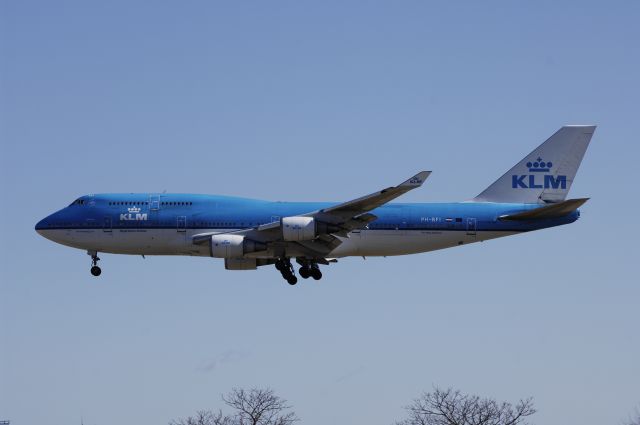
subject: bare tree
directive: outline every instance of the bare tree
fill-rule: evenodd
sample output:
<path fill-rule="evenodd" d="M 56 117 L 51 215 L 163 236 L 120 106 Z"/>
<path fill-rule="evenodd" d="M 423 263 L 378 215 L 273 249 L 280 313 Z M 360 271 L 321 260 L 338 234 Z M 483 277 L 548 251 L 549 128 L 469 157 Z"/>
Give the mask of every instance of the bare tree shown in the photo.
<path fill-rule="evenodd" d="M 191 416 L 186 418 L 183 418 L 169 422 L 169 425 L 233 425 L 232 418 L 227 416 L 224 416 L 220 410 L 217 414 L 207 410 L 202 410 L 197 412 L 195 416 Z"/>
<path fill-rule="evenodd" d="M 168 425 L 290 425 L 299 420 L 288 404 L 286 400 L 276 395 L 273 390 L 253 388 L 249 390 L 234 388 L 231 392 L 222 396 L 222 400 L 235 411 L 230 415 L 224 415 L 221 410 L 217 413 L 207 410 L 199 411 L 193 416 L 171 421 Z"/>
<path fill-rule="evenodd" d="M 640 425 L 640 407 L 637 407 L 634 414 L 632 415 L 626 423 L 626 425 Z"/>
<path fill-rule="evenodd" d="M 199 410 L 195 415 L 171 421 L 168 425 L 234 425 L 229 416 L 224 416 L 221 411 L 214 413 L 210 410 Z"/>
<path fill-rule="evenodd" d="M 225 403 L 236 411 L 234 418 L 234 424 L 241 425 L 290 425 L 297 421 L 298 419 L 294 412 L 289 410 L 291 409 L 286 400 L 276 395 L 272 389 L 259 389 L 255 388 L 245 391 L 244 389 L 234 388 L 230 393 L 222 397 Z"/>
<path fill-rule="evenodd" d="M 489 398 L 482 398 L 478 396 L 462 394 L 460 391 L 451 389 L 443 390 L 435 387 L 432 392 L 422 394 L 419 398 L 415 399 L 412 404 L 405 408 L 409 415 L 408 419 L 397 423 L 397 425 L 510 425 L 525 424 L 525 418 L 534 414 L 532 398 L 521 400 L 514 406 L 506 402 L 501 403 Z"/>

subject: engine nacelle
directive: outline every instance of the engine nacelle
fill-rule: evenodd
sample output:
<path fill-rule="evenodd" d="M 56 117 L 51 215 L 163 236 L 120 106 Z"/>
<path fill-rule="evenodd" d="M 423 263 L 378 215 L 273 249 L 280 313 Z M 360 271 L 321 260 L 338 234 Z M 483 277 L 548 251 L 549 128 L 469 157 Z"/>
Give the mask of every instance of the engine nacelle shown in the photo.
<path fill-rule="evenodd" d="M 225 261 L 225 269 L 230 270 L 253 270 L 257 269 L 257 260 L 254 258 L 226 258 Z"/>
<path fill-rule="evenodd" d="M 283 239 L 286 241 L 302 241 L 311 240 L 322 234 L 329 234 L 338 232 L 342 230 L 339 226 L 315 220 L 313 217 L 292 216 L 294 217 L 286 217 L 282 218 L 282 227 Z"/>
<path fill-rule="evenodd" d="M 316 222 L 313 217 L 292 216 L 294 217 L 286 217 L 282 218 L 282 225 L 283 239 L 286 241 L 300 241 L 311 240 L 317 237 Z"/>
<path fill-rule="evenodd" d="M 217 234 L 211 236 L 210 243 L 210 253 L 211 257 L 220 258 L 241 258 L 245 254 L 253 252 L 265 250 L 266 248 L 266 244 L 247 239 L 243 236 L 239 235 L 225 234 Z"/>

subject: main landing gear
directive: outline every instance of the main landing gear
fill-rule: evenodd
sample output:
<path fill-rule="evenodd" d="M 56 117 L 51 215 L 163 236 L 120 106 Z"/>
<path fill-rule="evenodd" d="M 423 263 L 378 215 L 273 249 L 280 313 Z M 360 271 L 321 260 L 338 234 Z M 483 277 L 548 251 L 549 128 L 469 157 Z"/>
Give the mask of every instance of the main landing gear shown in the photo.
<path fill-rule="evenodd" d="M 317 263 L 316 262 L 298 258 L 297 261 L 301 266 L 299 269 L 299 274 L 303 279 L 307 279 L 311 277 L 315 280 L 319 280 L 322 278 L 322 274 Z M 299 281 L 295 275 L 294 268 L 289 258 L 281 258 L 276 261 L 275 265 L 276 269 L 280 272 L 285 280 L 291 285 L 294 285 Z"/>
<path fill-rule="evenodd" d="M 306 262 L 302 264 L 299 270 L 299 273 L 302 278 L 307 279 L 311 277 L 315 280 L 319 280 L 322 278 L 322 274 L 319 268 L 317 263 L 313 262 Z"/>
<path fill-rule="evenodd" d="M 97 252 L 93 251 L 88 251 L 87 254 L 91 256 L 92 260 L 92 266 L 90 270 L 91 274 L 94 276 L 100 276 L 101 272 L 101 269 L 97 264 L 100 259 L 97 255 Z"/>
<path fill-rule="evenodd" d="M 294 269 L 289 258 L 281 259 L 276 261 L 275 265 L 276 269 L 280 272 L 285 280 L 291 285 L 295 285 L 298 280 L 294 273 Z"/>

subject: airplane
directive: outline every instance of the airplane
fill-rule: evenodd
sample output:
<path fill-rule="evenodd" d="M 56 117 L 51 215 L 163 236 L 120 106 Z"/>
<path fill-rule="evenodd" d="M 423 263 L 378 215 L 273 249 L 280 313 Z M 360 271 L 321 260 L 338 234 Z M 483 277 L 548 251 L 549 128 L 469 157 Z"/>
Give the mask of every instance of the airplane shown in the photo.
<path fill-rule="evenodd" d="M 181 255 L 223 258 L 226 270 L 254 270 L 261 266 L 274 265 L 288 283 L 294 285 L 298 282 L 292 260 L 299 264 L 298 275 L 303 278 L 321 279 L 320 265 L 329 265 L 344 257 L 390 256 L 420 253 L 463 245 L 571 223 L 579 219 L 579 209 L 589 198 L 565 199 L 595 130 L 595 125 L 565 125 L 472 200 L 454 203 L 389 203 L 394 199 L 422 185 L 432 172 L 423 170 L 402 183 L 347 202 L 279 202 L 215 195 L 150 193 L 122 193 L 92 194 L 79 197 L 68 206 L 37 222 L 35 229 L 42 236 L 60 244 L 84 250 L 91 256 L 91 275 L 101 275 L 98 253 L 141 255 Z"/>

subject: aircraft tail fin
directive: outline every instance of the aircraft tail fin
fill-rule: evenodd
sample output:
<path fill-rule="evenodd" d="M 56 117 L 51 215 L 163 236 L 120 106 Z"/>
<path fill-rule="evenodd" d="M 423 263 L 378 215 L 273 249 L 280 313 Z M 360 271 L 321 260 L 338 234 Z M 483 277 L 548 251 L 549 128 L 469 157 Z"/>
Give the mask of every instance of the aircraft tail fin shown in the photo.
<path fill-rule="evenodd" d="M 565 200 L 596 127 L 595 125 L 573 125 L 564 126 L 476 197 L 472 201 L 479 202 L 540 203 L 555 203 Z"/>

